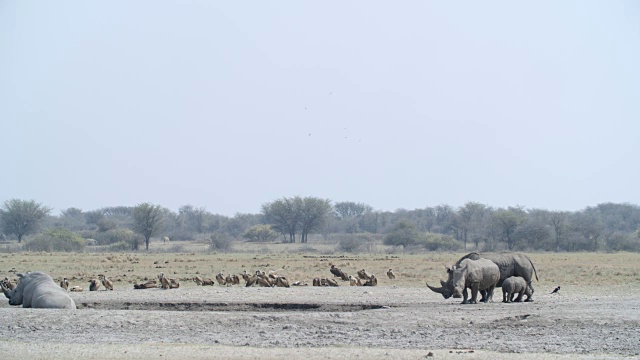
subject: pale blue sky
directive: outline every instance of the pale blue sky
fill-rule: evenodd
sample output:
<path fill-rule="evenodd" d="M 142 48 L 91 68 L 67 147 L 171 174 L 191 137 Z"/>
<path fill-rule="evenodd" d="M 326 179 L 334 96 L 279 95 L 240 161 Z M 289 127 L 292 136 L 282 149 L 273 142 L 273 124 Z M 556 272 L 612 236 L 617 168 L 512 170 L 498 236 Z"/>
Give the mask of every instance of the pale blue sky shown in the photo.
<path fill-rule="evenodd" d="M 299 195 L 368 203 L 378 210 L 412 209 L 441 204 L 460 205 L 472 200 L 499 207 L 519 204 L 531 208 L 576 210 L 603 202 L 640 202 L 640 2 L 634 1 L 453 2 L 402 1 L 276 1 L 120 1 L 98 2 L 0 1 L 0 149 L 3 163 L 0 179 L 0 202 L 10 198 L 34 199 L 54 208 L 54 213 L 72 206 L 86 210 L 151 201 L 174 210 L 185 204 L 203 206 L 213 213 L 259 212 L 261 204 L 285 196 Z"/>

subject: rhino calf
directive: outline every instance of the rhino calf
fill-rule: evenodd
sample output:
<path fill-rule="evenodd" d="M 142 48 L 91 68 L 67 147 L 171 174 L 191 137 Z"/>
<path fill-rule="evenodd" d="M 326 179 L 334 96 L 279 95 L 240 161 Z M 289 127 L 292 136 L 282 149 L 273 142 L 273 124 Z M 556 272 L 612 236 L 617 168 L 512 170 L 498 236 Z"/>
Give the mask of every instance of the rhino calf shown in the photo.
<path fill-rule="evenodd" d="M 531 291 L 529 286 L 524 278 L 517 276 L 511 276 L 503 281 L 502 285 L 503 299 L 503 303 L 517 302 L 521 302 L 524 295 L 531 296 Z M 518 294 L 518 296 L 514 301 L 515 294 Z"/>

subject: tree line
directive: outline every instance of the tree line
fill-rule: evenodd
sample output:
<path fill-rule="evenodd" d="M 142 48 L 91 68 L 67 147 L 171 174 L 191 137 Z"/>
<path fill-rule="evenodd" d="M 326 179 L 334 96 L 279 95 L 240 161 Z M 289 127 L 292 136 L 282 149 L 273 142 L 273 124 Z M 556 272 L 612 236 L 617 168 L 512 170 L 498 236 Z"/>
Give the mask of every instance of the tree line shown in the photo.
<path fill-rule="evenodd" d="M 168 237 L 172 240 L 208 240 L 214 247 L 223 247 L 225 243 L 241 240 L 259 242 L 273 241 L 307 243 L 311 234 L 345 240 L 343 248 L 346 252 L 371 238 L 382 239 L 385 245 L 406 248 L 433 250 L 475 250 L 486 251 L 509 250 L 548 251 L 640 251 L 640 207 L 633 204 L 604 203 L 577 211 L 554 211 L 543 209 L 529 209 L 519 206 L 496 208 L 476 202 L 469 202 L 457 208 L 447 205 L 442 205 L 411 210 L 379 211 L 366 204 L 346 201 L 334 203 L 328 199 L 295 196 L 282 198 L 263 204 L 260 213 L 254 214 L 237 213 L 231 217 L 212 213 L 201 207 L 183 205 L 176 212 L 156 204 L 144 203 L 133 206 L 108 207 L 87 211 L 76 208 L 63 209 L 59 215 L 51 215 L 51 208 L 32 200 L 10 199 L 0 205 L 0 232 L 5 242 L 16 241 L 21 244 L 26 235 L 25 249 L 50 251 L 54 244 L 69 251 L 81 249 L 85 244 L 109 246 L 113 250 L 139 250 L 143 244 L 147 250 L 152 237 Z"/>

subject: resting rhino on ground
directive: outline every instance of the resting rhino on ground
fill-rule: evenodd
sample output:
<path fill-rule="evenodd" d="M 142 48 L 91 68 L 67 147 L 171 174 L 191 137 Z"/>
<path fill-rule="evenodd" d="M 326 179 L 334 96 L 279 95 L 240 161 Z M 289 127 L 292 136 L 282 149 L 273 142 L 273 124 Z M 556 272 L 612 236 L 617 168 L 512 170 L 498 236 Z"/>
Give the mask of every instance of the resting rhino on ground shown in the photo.
<path fill-rule="evenodd" d="M 20 278 L 16 287 L 12 291 L 0 284 L 5 295 L 9 300 L 9 305 L 21 305 L 25 308 L 43 308 L 66 309 L 76 309 L 76 305 L 72 298 L 46 273 L 37 271 L 38 272 L 29 272 L 25 274 L 19 273 L 16 275 Z"/>
<path fill-rule="evenodd" d="M 496 264 L 500 270 L 500 279 L 497 286 L 501 287 L 504 280 L 512 276 L 519 276 L 524 278 L 529 288 L 526 293 L 527 297 L 526 301 L 533 301 L 532 297 L 534 290 L 531 283 L 534 275 L 537 281 L 538 279 L 536 270 L 530 258 L 524 254 L 512 253 L 477 253 L 473 252 L 466 255 L 457 261 L 455 266 L 457 267 L 466 259 L 476 260 L 482 258 L 490 260 Z M 448 268 L 449 277 L 447 281 L 440 281 L 441 287 L 438 288 L 427 285 L 432 291 L 440 293 L 446 299 L 452 296 L 453 287 L 452 282 L 452 274 Z M 482 295 L 483 302 L 486 296 L 483 290 Z"/>
<path fill-rule="evenodd" d="M 521 302 L 524 295 L 530 296 L 529 292 L 529 288 L 524 278 L 520 277 L 513 276 L 504 280 L 502 284 L 503 300 L 504 303 L 517 302 Z M 518 294 L 518 296 L 514 301 L 515 294 Z"/>
<path fill-rule="evenodd" d="M 488 259 L 480 259 L 476 260 L 466 259 L 460 263 L 460 265 L 452 270 L 453 284 L 453 290 L 452 297 L 457 298 L 463 297 L 463 304 L 477 304 L 477 295 L 479 290 L 486 290 L 487 295 L 483 302 L 492 302 L 493 292 L 500 278 L 500 272 L 498 266 Z M 468 300 L 467 288 L 471 290 L 471 300 Z"/>

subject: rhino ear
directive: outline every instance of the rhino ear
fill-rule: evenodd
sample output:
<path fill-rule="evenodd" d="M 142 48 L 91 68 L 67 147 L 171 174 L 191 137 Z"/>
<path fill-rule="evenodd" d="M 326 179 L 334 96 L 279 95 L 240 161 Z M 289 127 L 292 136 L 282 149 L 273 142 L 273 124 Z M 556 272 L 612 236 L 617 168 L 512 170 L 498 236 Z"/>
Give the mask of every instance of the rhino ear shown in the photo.
<path fill-rule="evenodd" d="M 440 283 L 442 287 L 446 287 L 446 282 L 445 282 L 442 280 L 440 280 Z"/>
<path fill-rule="evenodd" d="M 17 273 L 16 275 L 20 278 L 24 277 L 26 275 L 22 273 Z"/>

